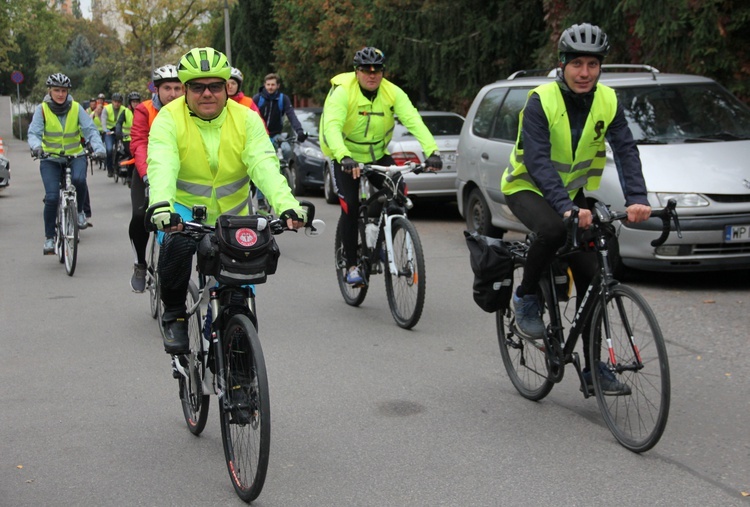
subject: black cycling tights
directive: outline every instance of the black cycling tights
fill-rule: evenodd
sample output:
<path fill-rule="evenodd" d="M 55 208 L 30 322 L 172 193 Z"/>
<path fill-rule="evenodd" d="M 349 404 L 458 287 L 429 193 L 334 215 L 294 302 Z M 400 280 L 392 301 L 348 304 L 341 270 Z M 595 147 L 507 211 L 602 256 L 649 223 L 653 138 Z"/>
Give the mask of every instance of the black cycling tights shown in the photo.
<path fill-rule="evenodd" d="M 160 286 L 161 299 L 164 304 L 164 310 L 163 321 L 169 321 L 184 316 L 186 311 L 185 303 L 191 272 L 191 267 L 193 256 L 196 251 L 196 243 L 194 239 L 183 235 L 167 233 L 162 244 L 159 259 L 158 270 Z"/>
<path fill-rule="evenodd" d="M 145 184 L 136 171 L 131 183 L 131 194 L 132 214 L 129 226 L 129 234 L 137 265 L 138 264 L 146 265 L 146 260 L 145 256 L 149 235 L 144 224 L 146 203 L 145 190 Z"/>
<path fill-rule="evenodd" d="M 358 213 L 360 204 L 359 193 L 360 180 L 352 178 L 351 174 L 344 173 L 339 163 L 334 161 L 334 175 L 336 182 L 338 194 L 342 209 L 341 218 L 341 235 L 347 267 L 355 266 L 357 262 L 356 250 L 357 246 L 357 227 Z M 367 178 L 373 186 L 379 189 L 385 176 L 375 173 L 370 173 Z M 374 163 L 378 165 L 393 165 L 394 161 L 390 155 L 385 155 Z"/>

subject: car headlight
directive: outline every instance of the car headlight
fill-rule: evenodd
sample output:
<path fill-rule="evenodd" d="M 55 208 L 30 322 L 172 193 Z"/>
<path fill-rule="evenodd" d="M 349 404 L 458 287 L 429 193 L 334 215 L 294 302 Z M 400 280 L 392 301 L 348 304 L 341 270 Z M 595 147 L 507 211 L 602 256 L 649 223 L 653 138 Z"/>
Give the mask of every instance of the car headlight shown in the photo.
<path fill-rule="evenodd" d="M 709 201 L 699 194 L 693 193 L 656 193 L 657 198 L 659 201 L 660 206 L 666 206 L 669 199 L 673 199 L 677 202 L 677 207 L 701 207 L 709 205 Z"/>
<path fill-rule="evenodd" d="M 315 148 L 311 147 L 305 147 L 302 151 L 307 157 L 319 159 L 323 160 L 325 159 L 325 155 L 319 150 Z"/>

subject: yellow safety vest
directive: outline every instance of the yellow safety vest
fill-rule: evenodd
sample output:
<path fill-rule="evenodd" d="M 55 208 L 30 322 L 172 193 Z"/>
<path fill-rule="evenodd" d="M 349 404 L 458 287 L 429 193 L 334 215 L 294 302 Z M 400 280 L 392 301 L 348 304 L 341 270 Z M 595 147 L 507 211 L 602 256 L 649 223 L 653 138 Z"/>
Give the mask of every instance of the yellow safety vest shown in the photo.
<path fill-rule="evenodd" d="M 115 115 L 113 104 L 110 103 L 103 107 L 107 112 L 107 130 L 110 130 L 114 128 L 116 124 L 117 118 L 121 110 L 118 108 L 117 115 Z M 122 104 L 119 108 L 123 108 Z"/>
<path fill-rule="evenodd" d="M 579 189 L 595 190 L 599 187 L 606 160 L 605 137 L 607 129 L 614 119 L 617 108 L 617 98 L 613 89 L 598 83 L 590 111 L 583 129 L 575 154 L 572 153 L 572 141 L 570 124 L 561 90 L 555 81 L 540 86 L 530 91 L 528 97 L 534 93 L 538 94 L 549 125 L 551 149 L 551 163 L 561 177 L 564 187 L 572 199 Z M 510 158 L 510 165 L 505 171 L 501 180 L 501 189 L 504 194 L 512 194 L 525 189 L 543 195 L 531 178 L 524 163 L 524 154 L 521 136 L 523 121 L 523 110 L 519 117 L 518 139 Z"/>
<path fill-rule="evenodd" d="M 79 126 L 78 116 L 80 105 L 74 100 L 67 114 L 65 126 L 63 126 L 58 116 L 53 113 L 46 102 L 42 102 L 42 109 L 44 116 L 44 129 L 42 139 L 42 147 L 45 152 L 56 155 L 77 155 L 83 152 L 83 148 L 81 142 L 81 132 Z"/>
<path fill-rule="evenodd" d="M 125 114 L 125 118 L 122 124 L 122 129 L 123 141 L 128 142 L 132 140 L 130 134 L 133 122 L 133 112 L 129 108 L 125 108 L 125 111 L 120 114 Z"/>
<path fill-rule="evenodd" d="M 176 126 L 176 136 L 180 161 L 180 169 L 177 179 L 176 201 L 186 206 L 203 205 L 207 207 L 208 223 L 212 223 L 221 214 L 247 215 L 249 211 L 247 204 L 250 178 L 242 161 L 242 155 L 246 142 L 246 123 L 247 108 L 229 100 L 226 107 L 227 115 L 221 129 L 218 157 L 218 165 L 215 174 L 210 166 L 201 133 L 189 115 L 189 111 L 185 101 L 173 101 L 175 105 L 167 109 L 171 114 Z"/>

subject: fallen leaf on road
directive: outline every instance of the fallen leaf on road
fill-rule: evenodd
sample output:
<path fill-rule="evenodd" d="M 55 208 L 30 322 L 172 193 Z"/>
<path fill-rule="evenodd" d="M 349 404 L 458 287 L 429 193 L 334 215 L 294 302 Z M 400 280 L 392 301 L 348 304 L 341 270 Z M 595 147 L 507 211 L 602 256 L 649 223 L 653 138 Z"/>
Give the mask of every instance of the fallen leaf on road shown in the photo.
<path fill-rule="evenodd" d="M 743 497 L 747 497 L 750 496 L 750 493 L 748 492 L 743 492 L 745 491 L 741 492 L 741 494 Z"/>
<path fill-rule="evenodd" d="M 717 302 L 714 300 L 704 300 L 703 303 L 706 304 L 714 304 Z"/>
<path fill-rule="evenodd" d="M 23 467 L 23 465 L 17 465 L 17 467 L 15 468 L 22 469 Z"/>

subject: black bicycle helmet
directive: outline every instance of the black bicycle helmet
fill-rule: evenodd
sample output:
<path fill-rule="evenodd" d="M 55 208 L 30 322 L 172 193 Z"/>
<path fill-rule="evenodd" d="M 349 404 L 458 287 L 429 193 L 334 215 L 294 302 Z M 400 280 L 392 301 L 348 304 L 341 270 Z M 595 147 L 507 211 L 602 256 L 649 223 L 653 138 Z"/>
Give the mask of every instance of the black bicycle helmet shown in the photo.
<path fill-rule="evenodd" d="M 71 88 L 72 86 L 70 79 L 65 75 L 61 73 L 56 73 L 49 76 L 46 81 L 46 87 L 52 87 Z"/>
<path fill-rule="evenodd" d="M 120 93 L 116 92 L 112 94 L 111 100 L 114 102 L 114 101 L 123 102 L 123 95 Z"/>
<path fill-rule="evenodd" d="M 140 93 L 133 91 L 128 94 L 127 99 L 127 100 L 129 104 L 132 100 L 136 100 L 140 101 L 141 100 L 141 96 Z"/>
<path fill-rule="evenodd" d="M 354 67 L 365 66 L 385 66 L 385 57 L 382 51 L 373 47 L 365 47 L 355 53 L 353 60 Z"/>
<path fill-rule="evenodd" d="M 559 56 L 562 62 L 564 54 L 588 55 L 598 57 L 602 59 L 608 54 L 610 47 L 607 35 L 598 26 L 587 23 L 573 25 L 564 31 L 561 36 L 558 45 Z"/>

